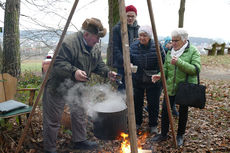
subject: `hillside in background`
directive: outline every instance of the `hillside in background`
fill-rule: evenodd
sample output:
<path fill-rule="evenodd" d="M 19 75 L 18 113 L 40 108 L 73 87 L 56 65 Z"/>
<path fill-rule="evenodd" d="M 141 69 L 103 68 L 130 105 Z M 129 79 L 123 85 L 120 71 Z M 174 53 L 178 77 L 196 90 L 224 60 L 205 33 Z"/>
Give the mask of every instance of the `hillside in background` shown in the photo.
<path fill-rule="evenodd" d="M 35 56 L 40 55 L 45 56 L 49 50 L 51 50 L 55 49 L 56 45 L 58 42 L 63 31 L 59 30 L 23 30 L 21 31 L 20 32 L 20 40 L 22 56 Z M 203 48 L 208 47 L 210 47 L 212 43 L 216 42 L 216 40 L 208 38 L 194 37 L 190 37 L 190 42 L 197 47 L 199 51 L 203 54 L 205 54 L 205 52 Z M 103 38 L 101 39 L 102 53 L 106 53 L 108 43 L 109 39 L 109 35 L 107 32 L 107 35 Z M 2 43 L 3 38 L 3 33 L 0 33 L 0 42 Z M 159 42 L 162 42 L 164 38 L 163 36 L 159 36 L 159 39 L 158 37 Z M 73 31 L 68 31 L 67 34 L 69 34 L 73 33 Z"/>
<path fill-rule="evenodd" d="M 24 30 L 20 31 L 20 39 L 26 40 L 25 39 L 29 40 L 40 41 L 58 41 L 60 36 L 61 36 L 62 32 L 61 30 Z M 210 38 L 194 37 L 189 37 L 190 41 L 193 43 L 198 45 L 206 43 L 207 44 L 209 44 L 215 42 L 215 40 Z M 105 37 L 101 38 L 102 42 L 104 43 L 108 43 L 109 39 L 109 33 L 107 33 Z M 159 36 L 158 40 L 161 41 L 165 38 L 163 36 Z M 73 31 L 68 31 L 67 34 L 74 33 Z M 0 33 L 0 37 L 2 40 L 3 34 L 3 33 Z M 220 41 L 219 39 L 218 41 Z"/>
<path fill-rule="evenodd" d="M 210 44 L 211 44 L 216 41 L 213 39 L 208 38 L 196 37 L 189 37 L 189 39 L 191 42 L 192 43 L 195 45 Z M 102 42 L 107 43 L 108 43 L 109 39 L 109 34 L 106 34 L 106 36 L 100 40 L 102 40 Z M 158 39 L 159 41 L 163 41 L 164 39 L 164 37 L 163 36 L 159 36 Z"/>

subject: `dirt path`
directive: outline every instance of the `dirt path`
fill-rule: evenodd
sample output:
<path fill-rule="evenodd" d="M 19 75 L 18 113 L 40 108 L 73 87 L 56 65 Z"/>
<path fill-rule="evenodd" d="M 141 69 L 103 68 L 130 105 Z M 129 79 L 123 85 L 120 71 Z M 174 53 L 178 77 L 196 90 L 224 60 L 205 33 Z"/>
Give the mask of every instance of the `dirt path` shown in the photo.
<path fill-rule="evenodd" d="M 201 79 L 204 78 L 204 79 L 215 80 L 229 80 L 230 82 L 230 69 L 221 69 L 219 68 L 205 69 L 206 68 L 202 69 L 200 75 Z"/>
<path fill-rule="evenodd" d="M 202 62 L 201 71 L 201 75 L 200 73 L 201 78 L 211 80 L 219 80 L 230 81 L 230 54 L 226 54 L 223 56 L 201 56 L 201 64 Z"/>

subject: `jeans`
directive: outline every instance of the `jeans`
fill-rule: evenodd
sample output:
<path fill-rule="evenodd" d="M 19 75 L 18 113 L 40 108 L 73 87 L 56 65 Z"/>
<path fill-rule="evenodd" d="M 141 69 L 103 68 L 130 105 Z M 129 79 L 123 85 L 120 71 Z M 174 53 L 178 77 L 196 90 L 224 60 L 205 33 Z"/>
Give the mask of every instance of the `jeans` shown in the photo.
<path fill-rule="evenodd" d="M 180 105 L 179 108 L 179 115 L 178 130 L 177 135 L 181 135 L 185 134 L 186 127 L 188 116 L 188 107 L 186 106 Z M 166 99 L 164 97 L 162 112 L 161 130 L 161 132 L 162 135 L 167 135 L 167 134 L 169 131 L 169 121 L 167 109 L 166 103 Z M 170 103 L 171 107 L 174 105 L 175 101 L 175 96 L 169 96 Z"/>
<path fill-rule="evenodd" d="M 144 96 L 144 92 L 146 91 L 147 102 L 147 106 L 149 115 L 149 127 L 157 126 L 158 124 L 159 105 L 159 100 L 161 93 L 162 87 L 161 83 L 157 83 L 153 84 L 153 83 L 146 84 L 142 83 L 143 82 L 138 83 L 134 81 L 134 98 L 135 110 L 136 124 L 141 125 L 142 123 L 143 117 L 142 113 L 143 114 Z"/>

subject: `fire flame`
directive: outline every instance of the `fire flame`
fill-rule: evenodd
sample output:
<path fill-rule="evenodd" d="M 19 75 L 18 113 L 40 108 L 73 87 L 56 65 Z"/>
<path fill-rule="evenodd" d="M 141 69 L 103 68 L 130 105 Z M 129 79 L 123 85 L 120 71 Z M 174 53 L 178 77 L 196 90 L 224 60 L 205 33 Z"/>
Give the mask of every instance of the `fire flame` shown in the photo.
<path fill-rule="evenodd" d="M 122 132 L 121 134 L 122 140 L 121 146 L 120 153 L 131 153 L 130 143 L 128 139 L 128 134 L 126 134 Z M 146 137 L 147 137 L 147 133 L 144 133 L 143 136 L 140 137 L 140 139 L 138 139 L 138 152 L 142 153 L 140 152 L 142 152 L 142 149 L 141 144 L 145 143 Z"/>

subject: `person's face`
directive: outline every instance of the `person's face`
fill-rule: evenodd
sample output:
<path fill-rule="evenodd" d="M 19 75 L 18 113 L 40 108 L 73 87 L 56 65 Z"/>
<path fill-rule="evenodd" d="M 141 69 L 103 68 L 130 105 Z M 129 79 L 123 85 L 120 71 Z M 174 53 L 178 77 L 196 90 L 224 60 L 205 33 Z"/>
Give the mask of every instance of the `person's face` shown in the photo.
<path fill-rule="evenodd" d="M 146 35 L 148 34 L 144 32 L 139 34 L 139 38 L 140 44 L 145 45 L 147 45 L 150 39 L 148 35 Z"/>
<path fill-rule="evenodd" d="M 171 50 L 173 46 L 172 45 L 172 41 L 168 42 L 165 46 L 167 48 L 170 50 Z"/>
<path fill-rule="evenodd" d="M 96 43 L 99 43 L 100 37 L 94 34 L 93 34 L 86 32 L 84 35 L 84 39 L 86 40 L 87 44 L 89 47 L 93 47 Z"/>
<path fill-rule="evenodd" d="M 176 36 L 178 37 L 172 37 L 172 45 L 175 51 L 179 50 L 186 42 L 187 41 L 182 41 L 180 36 Z"/>
<path fill-rule="evenodd" d="M 130 11 L 126 13 L 127 17 L 127 23 L 128 25 L 132 25 L 135 21 L 136 20 L 136 16 L 135 12 L 131 11 Z"/>

